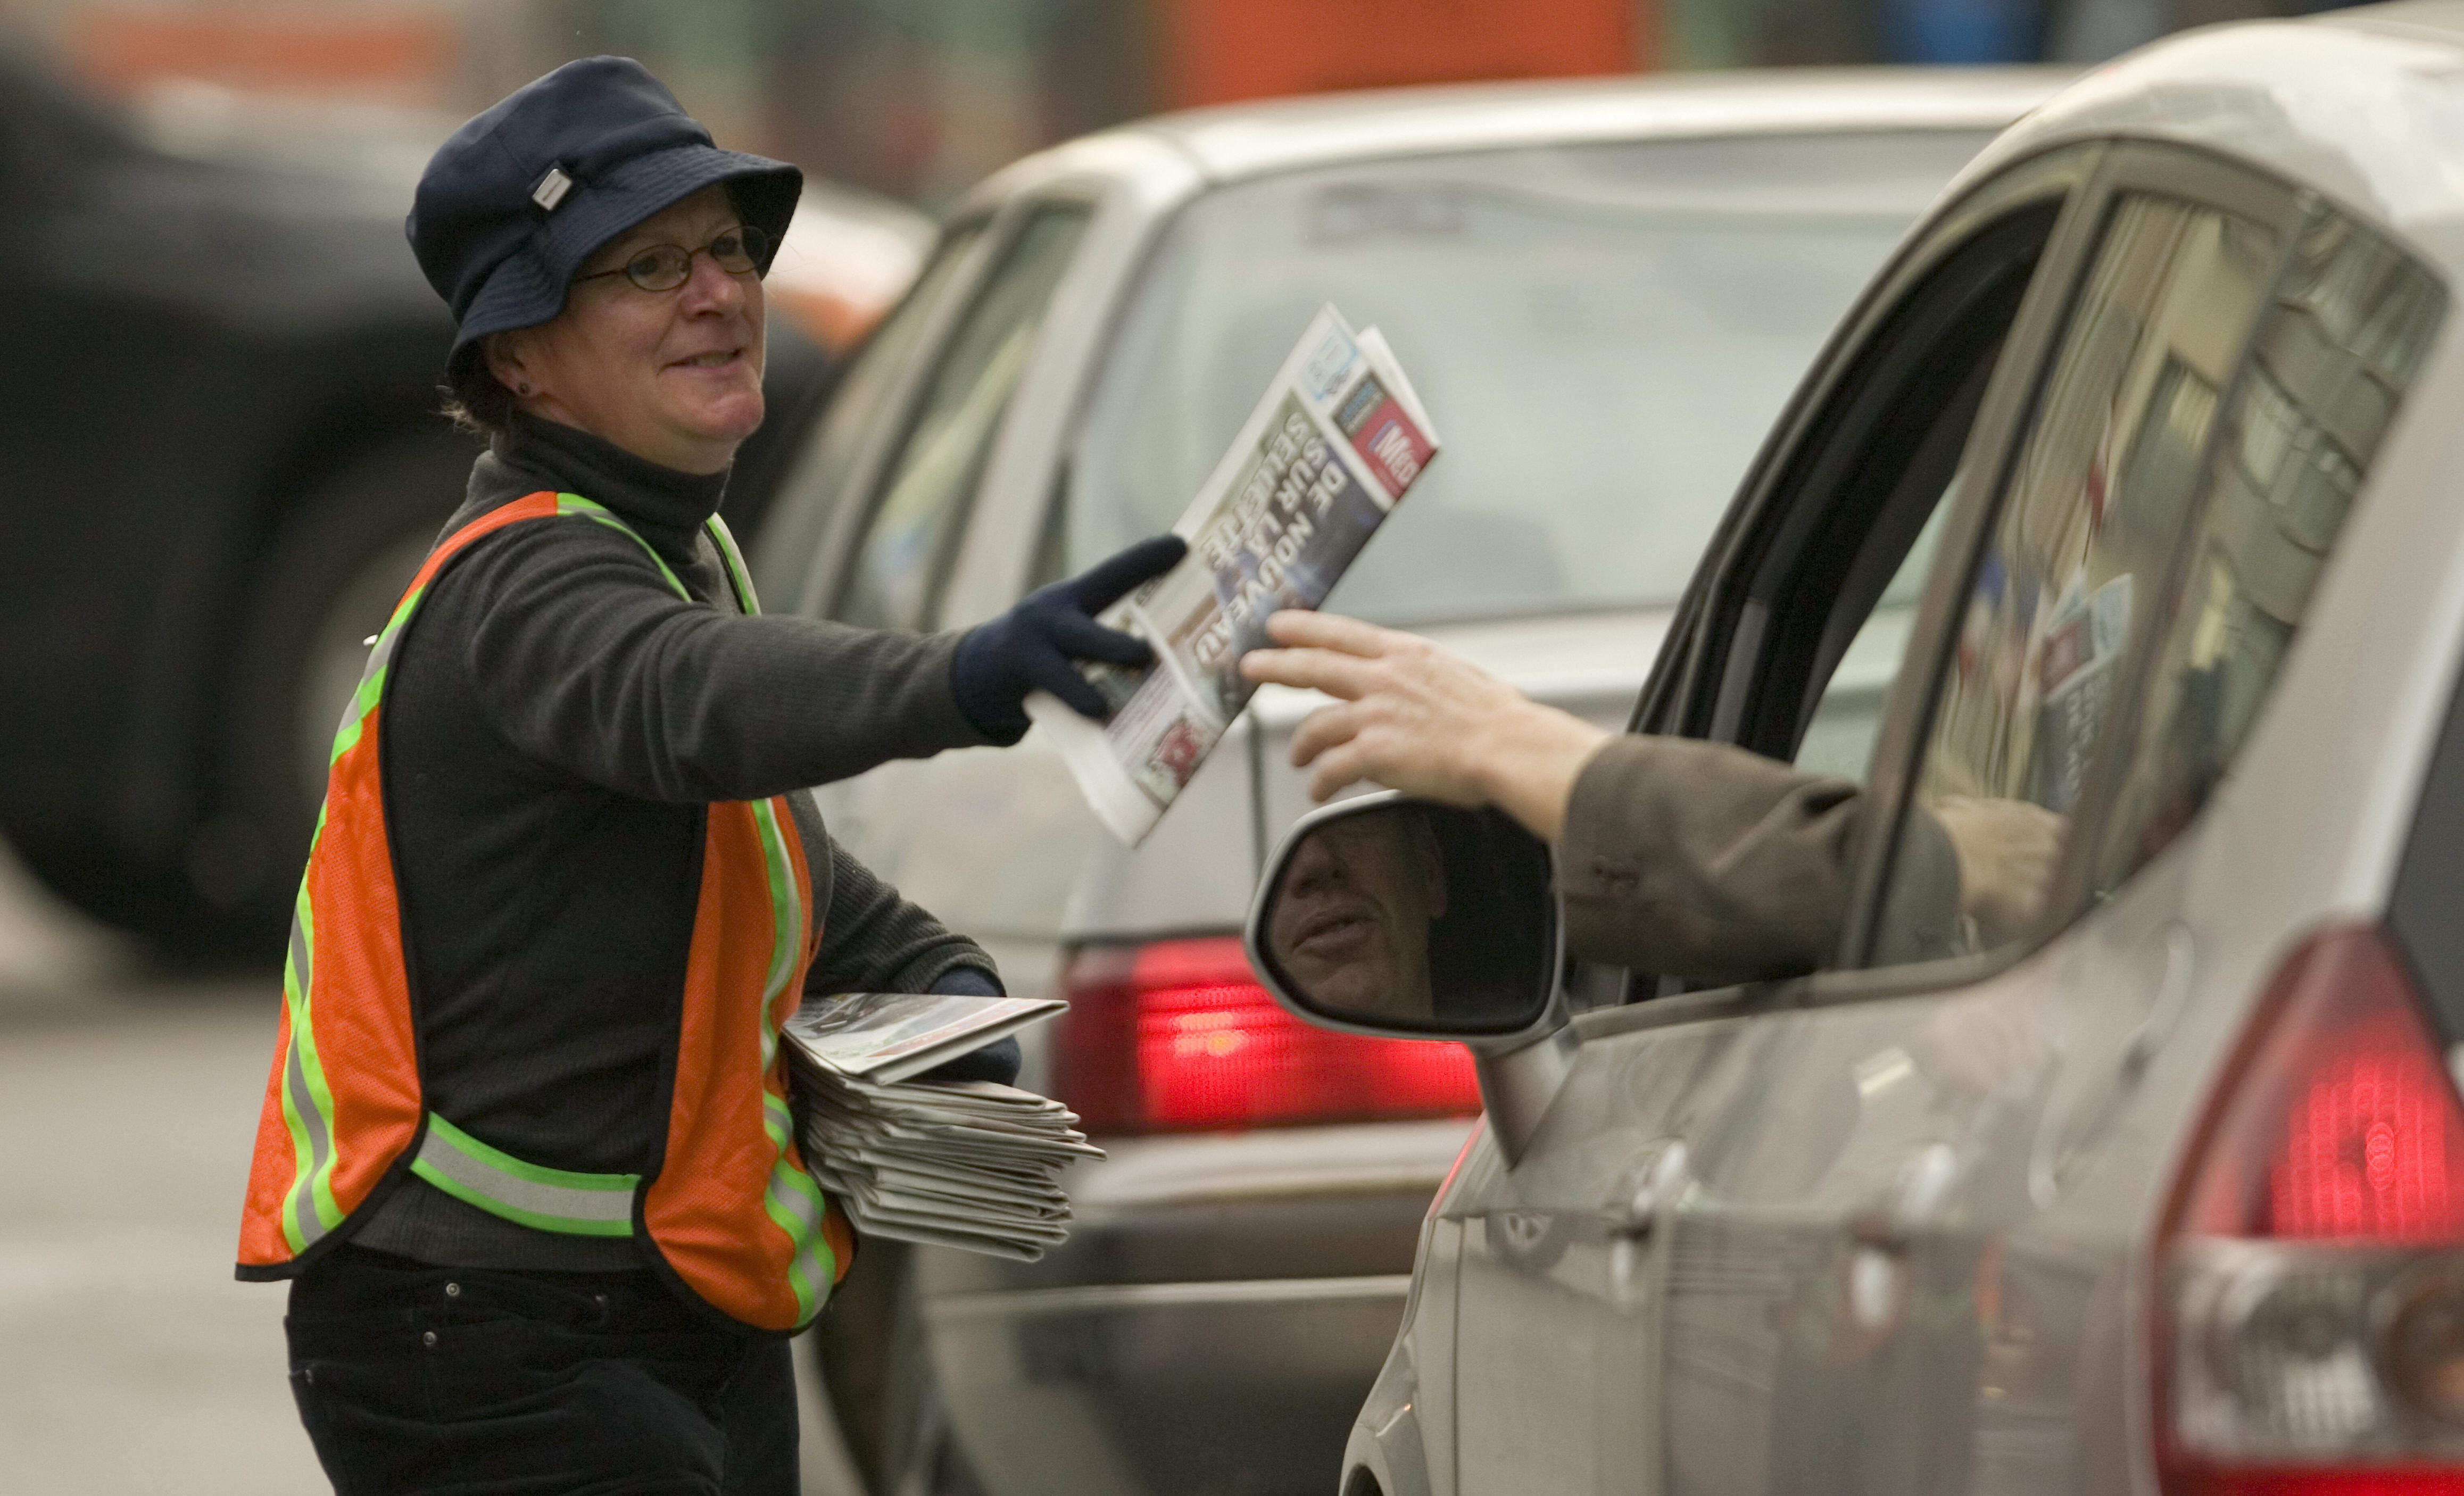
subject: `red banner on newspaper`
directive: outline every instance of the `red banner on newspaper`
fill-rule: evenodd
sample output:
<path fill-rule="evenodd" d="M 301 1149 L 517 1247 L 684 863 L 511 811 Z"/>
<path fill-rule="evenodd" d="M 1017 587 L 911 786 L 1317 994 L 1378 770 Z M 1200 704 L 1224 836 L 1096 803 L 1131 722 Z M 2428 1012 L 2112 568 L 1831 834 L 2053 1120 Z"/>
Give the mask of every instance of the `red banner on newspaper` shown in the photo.
<path fill-rule="evenodd" d="M 1435 450 L 1402 407 L 1373 375 L 1366 375 L 1335 413 L 1336 422 L 1392 498 L 1398 498 L 1416 478 Z"/>

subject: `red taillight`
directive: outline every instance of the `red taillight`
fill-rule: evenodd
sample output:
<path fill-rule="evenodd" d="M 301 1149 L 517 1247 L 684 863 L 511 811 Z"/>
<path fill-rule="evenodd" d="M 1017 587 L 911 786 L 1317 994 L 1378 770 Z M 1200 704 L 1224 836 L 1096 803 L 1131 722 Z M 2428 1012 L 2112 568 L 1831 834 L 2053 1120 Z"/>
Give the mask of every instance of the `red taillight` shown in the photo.
<path fill-rule="evenodd" d="M 2174 1496 L 2356 1496 L 2463 1491 L 2464 1363 L 2464 1109 L 2402 958 L 2376 926 L 2332 927 L 2306 939 L 2277 969 L 2188 1155 L 2168 1210 L 2159 1256 L 2165 1309 L 2157 1328 L 2159 1440 L 2166 1489 Z"/>
<path fill-rule="evenodd" d="M 1089 1133 L 1113 1134 L 1467 1114 L 1481 1108 L 1469 1052 L 1452 1044 L 1373 1039 L 1318 1029 L 1287 1014 L 1258 982 L 1238 937 L 1223 936 L 1084 948 L 1070 957 L 1062 979 L 1070 1006 L 1059 1032 L 1057 1094 L 1080 1112 Z"/>
<path fill-rule="evenodd" d="M 2464 1245 L 2464 1115 L 2439 1048 L 2420 1015 L 2408 971 L 2375 927 L 2346 925 L 2314 935 L 2281 965 L 2186 1173 L 2173 1225 L 2201 1236 Z"/>

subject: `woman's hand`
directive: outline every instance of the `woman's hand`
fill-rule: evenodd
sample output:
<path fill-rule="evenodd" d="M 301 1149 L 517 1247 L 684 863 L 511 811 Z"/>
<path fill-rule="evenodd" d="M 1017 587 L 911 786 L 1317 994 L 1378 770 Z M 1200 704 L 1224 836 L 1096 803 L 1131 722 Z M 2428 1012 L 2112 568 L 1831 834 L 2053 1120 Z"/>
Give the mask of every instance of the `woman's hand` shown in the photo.
<path fill-rule="evenodd" d="M 1029 728 L 1023 698 L 1035 690 L 1046 691 L 1084 715 L 1100 722 L 1110 715 L 1105 698 L 1072 662 L 1085 660 L 1140 669 L 1152 663 L 1152 649 L 1146 641 L 1094 623 L 1093 618 L 1143 583 L 1171 569 L 1186 555 L 1186 541 L 1169 533 L 1136 543 L 1075 577 L 1039 588 L 1003 614 L 971 630 L 961 642 L 953 664 L 953 690 L 962 712 L 986 737 L 1002 746 L 1017 742 Z"/>
<path fill-rule="evenodd" d="M 1362 779 L 1439 802 L 1470 807 L 1495 804 L 1545 840 L 1558 840 L 1574 779 L 1609 734 L 1571 715 L 1533 701 L 1472 665 L 1417 637 L 1335 615 L 1287 610 L 1270 617 L 1266 631 L 1283 648 L 1253 649 L 1240 663 L 1245 679 L 1321 691 L 1341 700 L 1311 715 L 1295 735 L 1290 757 L 1297 767 L 1315 766 L 1309 792 L 1320 802 Z"/>

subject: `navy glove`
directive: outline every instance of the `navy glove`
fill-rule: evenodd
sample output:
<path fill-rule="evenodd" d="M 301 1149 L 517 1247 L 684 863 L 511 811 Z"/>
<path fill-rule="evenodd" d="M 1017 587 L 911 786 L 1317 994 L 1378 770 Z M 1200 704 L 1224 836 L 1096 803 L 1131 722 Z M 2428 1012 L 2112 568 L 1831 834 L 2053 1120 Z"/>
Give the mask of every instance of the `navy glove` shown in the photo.
<path fill-rule="evenodd" d="M 913 1078 L 930 1082 L 987 1081 L 1004 1085 L 1013 1084 L 1021 1068 L 1022 1052 L 1014 1035 L 957 1057 Z M 945 972 L 929 985 L 933 993 L 993 997 L 1004 996 L 1003 989 L 991 974 L 974 966 L 959 966 Z"/>
<path fill-rule="evenodd" d="M 953 668 L 953 689 L 964 715 L 986 737 L 1002 746 L 1018 741 L 1030 726 L 1022 703 L 1031 690 L 1047 691 L 1082 715 L 1100 721 L 1110 714 L 1103 696 L 1070 662 L 1080 658 L 1137 669 L 1153 662 L 1149 645 L 1133 636 L 1097 625 L 1092 618 L 1143 583 L 1172 568 L 1186 553 L 1186 541 L 1167 534 L 1132 546 L 1076 577 L 1036 590 L 1004 614 L 970 631 L 960 642 Z"/>

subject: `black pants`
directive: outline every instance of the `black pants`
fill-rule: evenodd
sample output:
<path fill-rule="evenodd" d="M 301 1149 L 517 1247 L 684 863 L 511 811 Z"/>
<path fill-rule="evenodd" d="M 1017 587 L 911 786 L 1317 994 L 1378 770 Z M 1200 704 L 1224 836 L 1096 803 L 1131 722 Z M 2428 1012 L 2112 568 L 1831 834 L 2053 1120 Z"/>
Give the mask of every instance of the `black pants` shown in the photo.
<path fill-rule="evenodd" d="M 797 1402 L 788 1343 L 713 1328 L 646 1272 L 558 1273 L 433 1267 L 345 1245 L 293 1285 L 286 1322 L 293 1391 L 319 1460 L 340 1496 L 793 1496 L 797 1489 Z"/>

